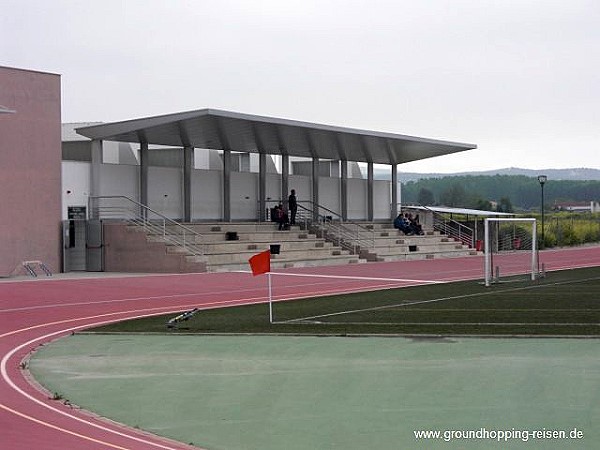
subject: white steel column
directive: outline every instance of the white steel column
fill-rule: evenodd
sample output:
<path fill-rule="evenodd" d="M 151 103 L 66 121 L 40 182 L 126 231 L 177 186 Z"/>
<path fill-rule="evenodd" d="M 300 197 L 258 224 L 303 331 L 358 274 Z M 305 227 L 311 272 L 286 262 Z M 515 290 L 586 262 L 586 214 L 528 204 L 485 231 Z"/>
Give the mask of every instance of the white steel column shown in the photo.
<path fill-rule="evenodd" d="M 317 221 L 319 213 L 318 207 L 319 203 L 319 158 L 313 156 L 312 161 L 312 191 L 313 213 L 313 219 Z"/>
<path fill-rule="evenodd" d="M 231 150 L 224 150 L 223 153 L 223 221 L 227 222 L 231 221 Z"/>
<path fill-rule="evenodd" d="M 368 162 L 367 165 L 367 221 L 374 221 L 374 191 L 373 187 L 374 173 L 374 166 L 373 162 Z"/>
<path fill-rule="evenodd" d="M 183 193 L 184 213 L 183 222 L 191 222 L 191 209 L 192 199 L 191 178 L 192 170 L 194 163 L 194 148 L 190 146 L 183 147 Z"/>
<path fill-rule="evenodd" d="M 391 167 L 391 215 L 392 220 L 396 218 L 398 214 L 398 174 L 397 172 L 398 164 L 392 164 Z"/>
<path fill-rule="evenodd" d="M 267 155 L 264 153 L 259 153 L 259 194 L 258 205 L 259 209 L 258 220 L 263 223 L 266 219 L 266 161 Z"/>
<path fill-rule="evenodd" d="M 287 197 L 289 190 L 289 157 L 287 154 L 283 154 L 281 158 L 281 198 L 282 202 L 286 202 L 287 205 Z"/>
<path fill-rule="evenodd" d="M 149 167 L 148 142 L 141 142 L 140 145 L 139 155 L 140 163 L 140 203 L 148 207 L 148 175 Z"/>
<path fill-rule="evenodd" d="M 100 180 L 101 165 L 103 161 L 103 141 L 95 139 L 91 141 L 91 155 L 90 178 L 90 191 L 89 195 L 92 197 L 101 195 L 101 178 Z"/>
<path fill-rule="evenodd" d="M 340 181 L 340 192 L 341 214 L 342 220 L 346 222 L 348 215 L 348 193 L 347 189 L 348 179 L 348 161 L 344 160 L 340 161 L 341 166 Z"/>

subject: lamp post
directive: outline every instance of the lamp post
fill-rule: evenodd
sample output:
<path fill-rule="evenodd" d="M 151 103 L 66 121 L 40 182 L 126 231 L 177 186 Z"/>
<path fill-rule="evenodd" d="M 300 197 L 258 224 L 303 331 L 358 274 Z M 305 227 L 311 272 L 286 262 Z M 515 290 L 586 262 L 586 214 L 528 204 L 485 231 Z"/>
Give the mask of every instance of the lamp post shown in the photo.
<path fill-rule="evenodd" d="M 544 232 L 544 184 L 545 184 L 547 180 L 547 176 L 545 175 L 539 175 L 538 178 L 541 188 L 541 242 L 541 246 L 543 249 L 545 245 Z"/>

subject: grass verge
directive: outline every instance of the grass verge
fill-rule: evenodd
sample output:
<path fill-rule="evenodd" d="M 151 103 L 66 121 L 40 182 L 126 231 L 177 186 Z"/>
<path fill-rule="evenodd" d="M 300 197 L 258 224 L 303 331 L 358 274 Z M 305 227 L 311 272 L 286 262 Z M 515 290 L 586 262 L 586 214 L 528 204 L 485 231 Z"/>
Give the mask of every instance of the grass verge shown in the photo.
<path fill-rule="evenodd" d="M 199 311 L 188 320 L 169 330 L 166 323 L 176 315 L 157 316 L 112 324 L 90 330 L 94 332 L 195 333 L 258 333 L 332 335 L 383 335 L 398 334 L 471 335 L 600 336 L 600 267 L 552 272 L 536 282 L 515 280 L 487 287 L 476 281 L 471 281 L 403 288 L 279 302 L 274 303 L 274 323 L 269 323 L 268 304 L 261 304 Z"/>

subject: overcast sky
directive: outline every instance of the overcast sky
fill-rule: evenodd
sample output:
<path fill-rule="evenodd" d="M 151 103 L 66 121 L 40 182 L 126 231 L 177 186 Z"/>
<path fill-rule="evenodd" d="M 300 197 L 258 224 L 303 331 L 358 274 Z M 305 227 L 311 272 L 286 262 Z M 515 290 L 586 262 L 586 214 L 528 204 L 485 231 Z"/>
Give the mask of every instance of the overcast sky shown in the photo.
<path fill-rule="evenodd" d="M 247 0 L 189 1 L 177 0 L 0 0 L 0 65 L 53 72 L 62 74 L 63 122 L 114 121 L 208 107 L 283 118 L 477 144 L 478 150 L 402 165 L 401 171 L 444 172 L 493 169 L 512 166 L 533 169 L 580 167 L 600 168 L 600 1 L 467 0 L 463 1 Z"/>

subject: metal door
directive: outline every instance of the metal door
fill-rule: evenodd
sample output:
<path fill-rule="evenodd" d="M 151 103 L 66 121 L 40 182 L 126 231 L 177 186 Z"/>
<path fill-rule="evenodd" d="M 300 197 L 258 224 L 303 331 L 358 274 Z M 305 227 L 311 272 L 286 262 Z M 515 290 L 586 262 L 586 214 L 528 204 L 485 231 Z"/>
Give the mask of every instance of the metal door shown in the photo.
<path fill-rule="evenodd" d="M 86 270 L 86 221 L 77 219 L 63 221 L 62 225 L 63 231 L 63 272 L 80 271 Z"/>
<path fill-rule="evenodd" d="M 103 246 L 102 223 L 100 220 L 93 219 L 87 221 L 86 240 L 86 270 L 89 271 L 96 272 L 103 271 Z"/>

